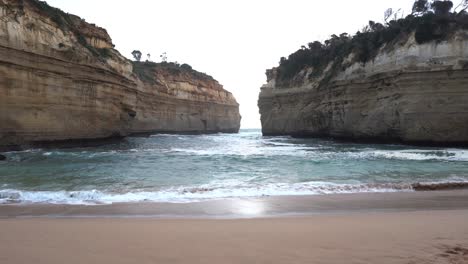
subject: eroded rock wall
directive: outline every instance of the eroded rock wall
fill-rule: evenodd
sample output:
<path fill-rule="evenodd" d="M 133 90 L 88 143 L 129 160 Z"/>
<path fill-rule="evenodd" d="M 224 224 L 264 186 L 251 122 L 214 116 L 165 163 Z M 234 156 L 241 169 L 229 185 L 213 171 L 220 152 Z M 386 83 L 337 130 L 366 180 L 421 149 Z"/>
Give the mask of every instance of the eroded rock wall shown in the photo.
<path fill-rule="evenodd" d="M 154 77 L 153 81 L 140 82 L 138 86 L 138 92 L 139 94 L 136 105 L 136 109 L 137 113 L 142 113 L 136 116 L 136 120 L 132 123 L 132 132 L 137 133 L 144 133 L 153 131 L 166 132 L 175 132 L 180 131 L 197 133 L 202 132 L 210 133 L 217 132 L 238 132 L 240 125 L 239 107 L 231 93 L 223 89 L 221 85 L 209 76 L 194 75 L 184 71 L 167 69 L 159 67 L 150 70 Z"/>
<path fill-rule="evenodd" d="M 299 84 L 288 87 L 277 87 L 273 69 L 270 73 L 269 83 L 263 86 L 259 98 L 259 105 L 264 135 L 288 135 L 330 137 L 387 142 L 398 142 L 427 144 L 468 145 L 468 38 L 466 32 L 458 32 L 450 40 L 438 43 L 434 42 L 420 45 L 416 44 L 414 37 L 410 37 L 405 44 L 381 51 L 373 61 L 365 64 L 356 63 L 338 73 L 326 84 L 320 83 L 320 78 L 309 78 L 307 69 L 301 73 Z"/>
<path fill-rule="evenodd" d="M 240 117 L 237 103 L 232 94 L 226 91 L 213 79 L 202 79 L 192 71 L 183 71 L 174 75 L 160 67 L 153 72 L 157 83 L 139 79 L 133 70 L 133 64 L 113 49 L 112 40 L 104 29 L 88 23 L 78 17 L 41 6 L 39 2 L 34 0 L 0 0 L 0 146 L 26 144 L 31 142 L 82 139 L 95 139 L 126 135 L 142 132 L 157 132 L 161 131 L 206 133 L 211 132 L 237 132 L 240 125 Z"/>

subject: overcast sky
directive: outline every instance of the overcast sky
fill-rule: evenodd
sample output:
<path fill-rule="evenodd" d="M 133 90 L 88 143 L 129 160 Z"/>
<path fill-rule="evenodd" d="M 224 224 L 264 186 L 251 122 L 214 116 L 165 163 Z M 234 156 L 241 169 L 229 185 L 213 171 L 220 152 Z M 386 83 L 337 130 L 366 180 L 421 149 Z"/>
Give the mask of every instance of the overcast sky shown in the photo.
<path fill-rule="evenodd" d="M 331 1 L 303 0 L 235 0 L 228 1 L 214 0 L 125 0 L 48 0 L 48 4 L 79 16 L 90 22 L 107 29 L 116 47 L 124 56 L 131 58 L 131 51 L 135 49 L 141 50 L 143 54 L 151 53 L 153 61 L 159 61 L 159 55 L 167 51 L 168 60 L 191 64 L 194 69 L 213 76 L 228 90 L 232 92 L 240 104 L 242 117 L 242 128 L 260 128 L 257 100 L 261 85 L 266 82 L 265 70 L 277 66 L 280 57 L 287 56 L 304 45 L 315 40 L 324 40 L 331 35 L 346 32 L 354 34 L 371 20 L 382 22 L 384 11 L 389 8 L 410 10 L 413 0 L 341 0 Z"/>

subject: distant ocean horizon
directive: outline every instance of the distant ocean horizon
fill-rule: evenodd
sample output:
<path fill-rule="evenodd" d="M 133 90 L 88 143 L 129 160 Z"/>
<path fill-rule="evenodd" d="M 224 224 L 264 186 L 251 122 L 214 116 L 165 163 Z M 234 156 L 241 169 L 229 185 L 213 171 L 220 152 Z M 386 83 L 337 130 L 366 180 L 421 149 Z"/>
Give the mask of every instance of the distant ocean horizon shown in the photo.
<path fill-rule="evenodd" d="M 427 183 L 468 182 L 468 150 L 464 149 L 347 143 L 323 139 L 303 139 L 288 137 L 263 137 L 260 129 L 242 129 L 239 134 L 188 135 L 159 134 L 146 137 L 131 137 L 113 144 L 97 147 L 65 149 L 34 149 L 6 153 L 8 161 L 0 162 L 0 203 L 102 204 L 128 202 L 164 202 L 183 203 L 217 199 L 271 196 L 318 195 L 346 193 L 411 192 L 413 183 L 422 182 Z"/>

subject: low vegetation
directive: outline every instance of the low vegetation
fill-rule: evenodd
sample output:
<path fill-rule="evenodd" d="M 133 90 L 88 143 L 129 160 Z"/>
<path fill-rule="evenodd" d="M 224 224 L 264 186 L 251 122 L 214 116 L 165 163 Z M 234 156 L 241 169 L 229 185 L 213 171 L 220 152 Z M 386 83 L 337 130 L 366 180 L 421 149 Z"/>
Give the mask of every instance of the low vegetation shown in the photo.
<path fill-rule="evenodd" d="M 51 19 L 62 31 L 66 32 L 68 31 L 73 33 L 80 44 L 87 48 L 91 53 L 97 57 L 104 58 L 110 57 L 111 53 L 109 49 L 97 49 L 90 45 L 88 43 L 85 36 L 79 32 L 72 20 L 70 15 L 57 8 L 49 6 L 46 1 L 35 0 L 31 0 L 30 3 L 40 12 Z"/>
<path fill-rule="evenodd" d="M 468 14 L 466 10 L 468 6 L 468 0 L 462 2 L 454 8 L 453 1 L 439 1 L 417 0 L 414 4 L 411 14 L 403 18 L 398 18 L 398 14 L 389 9 L 385 14 L 385 24 L 372 21 L 362 30 L 352 36 L 346 33 L 335 35 L 322 43 L 318 41 L 312 42 L 292 54 L 287 58 L 281 58 L 276 77 L 279 85 L 289 82 L 306 67 L 313 67 L 314 71 L 311 77 L 321 75 L 326 67 L 331 64 L 332 69 L 327 74 L 332 75 L 342 67 L 344 59 L 352 53 L 355 55 L 352 62 L 358 62 L 365 63 L 370 61 L 377 55 L 378 51 L 386 45 L 390 46 L 399 41 L 405 40 L 414 32 L 416 40 L 419 44 L 432 41 L 442 41 L 447 39 L 456 31 L 462 29 L 468 29 Z"/>
<path fill-rule="evenodd" d="M 195 70 L 188 64 L 180 64 L 172 62 L 163 62 L 157 63 L 148 61 L 144 62 L 137 61 L 133 61 L 133 71 L 137 76 L 141 80 L 145 82 L 154 83 L 159 83 L 155 76 L 155 70 L 160 69 L 164 69 L 168 71 L 173 75 L 177 75 L 187 73 L 196 78 L 203 80 L 213 80 L 212 76 L 206 74 Z"/>
<path fill-rule="evenodd" d="M 29 2 L 38 10 L 48 17 L 60 27 L 63 31 L 67 30 L 71 30 L 73 24 L 70 18 L 66 13 L 59 9 L 48 5 L 47 2 L 38 0 L 33 0 Z"/>

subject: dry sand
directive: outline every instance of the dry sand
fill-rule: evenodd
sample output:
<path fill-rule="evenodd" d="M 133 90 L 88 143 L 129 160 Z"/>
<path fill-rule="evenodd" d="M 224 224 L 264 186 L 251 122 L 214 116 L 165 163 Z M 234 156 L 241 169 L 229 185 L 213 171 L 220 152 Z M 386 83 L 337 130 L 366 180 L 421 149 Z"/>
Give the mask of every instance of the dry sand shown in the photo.
<path fill-rule="evenodd" d="M 186 204 L 143 203 L 94 206 L 54 205 L 0 205 L 0 264 L 12 264 L 135 263 L 204 263 L 208 264 L 237 263 L 350 263 L 455 264 L 468 263 L 468 190 L 453 191 L 312 196 L 284 197 L 269 197 L 246 199 L 233 199 Z"/>
<path fill-rule="evenodd" d="M 468 209 L 409 212 L 359 213 L 275 218 L 207 220 L 197 219 L 113 218 L 36 218 L 6 219 L 0 220 L 0 263 L 16 264 L 113 263 L 207 263 L 269 263 L 374 263 L 378 264 L 393 263 L 418 264 L 427 263 L 468 263 Z"/>

